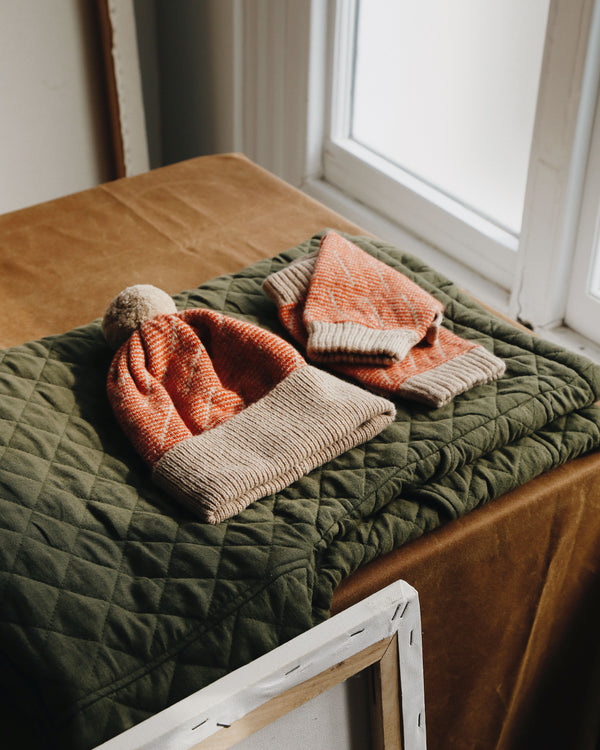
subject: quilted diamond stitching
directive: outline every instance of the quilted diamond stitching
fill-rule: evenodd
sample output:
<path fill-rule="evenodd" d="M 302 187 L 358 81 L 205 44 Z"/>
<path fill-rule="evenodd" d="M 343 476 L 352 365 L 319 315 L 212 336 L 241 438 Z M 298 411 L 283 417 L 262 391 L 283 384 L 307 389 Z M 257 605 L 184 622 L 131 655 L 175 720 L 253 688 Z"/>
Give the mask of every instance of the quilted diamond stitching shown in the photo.
<path fill-rule="evenodd" d="M 69 704 L 51 696 L 58 723 L 70 738 L 89 724 L 99 736 L 144 716 L 235 665 L 252 651 L 256 654 L 325 616 L 333 580 L 391 546 L 423 533 L 437 523 L 434 506 L 409 500 L 424 493 L 419 483 L 428 479 L 432 499 L 436 483 L 454 482 L 464 495 L 482 484 L 464 458 L 481 449 L 482 427 L 474 413 L 470 393 L 432 417 L 422 407 L 399 405 L 399 421 L 375 440 L 337 462 L 329 463 L 282 492 L 253 505 L 241 517 L 209 531 L 150 486 L 145 471 L 123 440 L 112 434 L 106 416 L 86 434 L 85 376 L 108 361 L 95 324 L 72 334 L 20 348 L 32 357 L 23 383 L 36 407 L 52 405 L 69 415 L 57 445 L 46 448 L 55 462 L 36 492 L 11 520 L 19 529 L 28 513 L 20 543 L 26 542 L 34 511 L 35 532 L 52 555 L 54 526 L 62 507 L 75 535 L 64 574 L 64 598 L 53 600 L 53 616 L 40 625 L 22 621 L 20 633 L 38 632 L 53 646 L 73 644 L 74 654 L 88 648 L 96 679 L 95 688 L 76 687 Z M 524 355 L 511 358 L 530 378 L 529 400 L 511 401 L 510 389 L 500 382 L 480 389 L 479 396 L 498 417 L 484 438 L 489 449 L 497 452 L 504 421 L 531 442 L 530 406 L 535 404 L 535 417 L 540 423 L 569 396 L 582 407 L 594 397 L 590 373 L 579 374 L 559 355 L 563 384 L 544 364 L 550 350 L 534 342 L 529 352 L 522 348 L 528 334 L 511 333 L 507 325 L 481 316 L 477 306 L 464 299 L 451 300 L 455 288 L 423 265 L 368 241 L 366 247 L 393 265 L 404 262 L 410 273 L 438 289 L 457 321 L 449 323 L 502 355 L 520 347 Z M 314 240 L 281 256 L 178 297 L 178 305 L 207 304 L 282 332 L 269 301 L 260 291 L 260 278 L 316 244 Z M 98 569 L 106 571 L 110 592 L 90 581 L 89 612 L 106 606 L 101 639 L 67 636 L 61 624 L 71 602 L 80 601 L 94 555 L 99 555 Z M 573 420 L 537 432 L 548 436 L 547 455 L 557 443 L 561 459 L 598 444 L 596 411 L 588 410 L 576 425 Z M 16 488 L 22 448 L 33 446 L 30 438 L 11 454 L 11 470 L 0 474 L 0 496 L 9 508 L 19 497 L 7 488 Z M 118 622 L 139 626 L 138 643 L 113 639 Z M 7 373 L 13 378 L 18 355 L 13 351 L 0 358 L 0 389 Z M 156 568 L 146 583 L 140 578 L 135 557 L 143 552 Z M 457 499 L 455 506 L 440 500 L 440 521 L 464 511 Z M 450 439 L 461 438 L 462 450 L 442 447 L 439 439 L 442 428 Z M 81 347 L 95 358 L 88 371 L 79 361 Z M 221 629 L 224 621 L 237 623 L 237 641 Z M 564 450 L 561 435 L 575 436 L 572 449 Z M 155 517 L 169 525 L 163 534 L 152 522 Z M 259 611 L 252 603 L 268 601 L 273 607 Z M 481 329 L 468 324 L 470 313 L 478 317 Z M 488 339 L 496 329 L 503 333 L 502 342 Z M 513 477 L 500 466 L 496 473 L 507 481 Z M 142 593 L 138 599 L 126 593 L 136 585 Z M 195 595 L 200 602 L 194 611 L 188 602 Z M 219 654 L 210 654 L 219 636 Z M 113 640 L 105 642 L 108 622 Z M 63 367 L 65 384 L 56 381 Z M 63 481 L 72 485 L 69 491 L 60 488 Z M 77 381 L 76 398 L 69 386 Z M 78 453 L 77 444 L 90 454 Z"/>

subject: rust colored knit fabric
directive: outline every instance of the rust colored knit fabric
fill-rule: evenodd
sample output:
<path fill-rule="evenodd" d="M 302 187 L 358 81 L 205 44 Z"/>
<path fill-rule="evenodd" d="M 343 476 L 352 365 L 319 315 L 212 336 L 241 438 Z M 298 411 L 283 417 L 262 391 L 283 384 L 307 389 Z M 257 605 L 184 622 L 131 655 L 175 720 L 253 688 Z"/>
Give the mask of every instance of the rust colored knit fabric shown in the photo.
<path fill-rule="evenodd" d="M 295 369 L 306 366 L 306 362 L 294 348 L 279 337 L 263 329 L 210 310 L 192 309 L 176 315 L 158 316 L 144 323 L 115 355 L 108 375 L 107 392 L 117 417 L 142 458 L 152 465 L 178 442 L 215 427 L 258 400 Z M 264 357 L 265 349 L 273 356 Z"/>
<path fill-rule="evenodd" d="M 407 397 L 439 407 L 467 389 L 500 377 L 505 369 L 504 363 L 480 345 L 457 336 L 441 325 L 442 304 L 402 274 L 377 260 L 335 232 L 329 232 L 323 237 L 317 255 L 307 256 L 269 277 L 262 286 L 278 305 L 280 319 L 286 328 L 306 350 L 309 360 L 327 363 L 330 367 L 378 393 Z"/>

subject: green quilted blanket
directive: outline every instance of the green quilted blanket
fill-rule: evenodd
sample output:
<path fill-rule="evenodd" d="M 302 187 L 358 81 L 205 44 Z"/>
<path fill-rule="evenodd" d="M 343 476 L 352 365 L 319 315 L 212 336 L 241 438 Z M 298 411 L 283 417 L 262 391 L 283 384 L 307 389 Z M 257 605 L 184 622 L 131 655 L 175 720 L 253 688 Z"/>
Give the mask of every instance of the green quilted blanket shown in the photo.
<path fill-rule="evenodd" d="M 588 361 L 515 328 L 486 312 L 446 279 L 415 259 L 383 243 L 353 238 L 364 250 L 405 273 L 446 305 L 445 324 L 461 336 L 478 341 L 507 362 L 507 373 L 500 381 L 471 390 L 437 411 L 405 400 L 397 403 L 397 420 L 373 440 L 322 466 L 281 492 L 256 502 L 238 516 L 216 526 L 204 525 L 153 485 L 148 471 L 118 427 L 106 400 L 105 379 L 111 355 L 97 322 L 67 333 L 0 352 L 0 665 L 2 677 L 0 708 L 4 737 L 17 735 L 20 748 L 90 748 L 327 618 L 333 590 L 342 578 L 363 564 L 459 516 L 559 464 L 598 447 L 600 440 L 600 370 Z M 284 334 L 273 303 L 260 289 L 264 276 L 319 245 L 316 237 L 299 247 L 176 297 L 178 307 L 208 306 Z"/>

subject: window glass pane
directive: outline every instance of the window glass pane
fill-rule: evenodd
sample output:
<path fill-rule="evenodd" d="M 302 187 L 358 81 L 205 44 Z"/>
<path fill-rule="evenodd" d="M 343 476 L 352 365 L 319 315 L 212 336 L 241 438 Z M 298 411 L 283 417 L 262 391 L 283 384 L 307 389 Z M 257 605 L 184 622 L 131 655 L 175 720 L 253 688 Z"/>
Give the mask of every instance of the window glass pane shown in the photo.
<path fill-rule="evenodd" d="M 520 228 L 549 0 L 365 0 L 358 7 L 351 137 L 406 170 L 518 235 Z"/>

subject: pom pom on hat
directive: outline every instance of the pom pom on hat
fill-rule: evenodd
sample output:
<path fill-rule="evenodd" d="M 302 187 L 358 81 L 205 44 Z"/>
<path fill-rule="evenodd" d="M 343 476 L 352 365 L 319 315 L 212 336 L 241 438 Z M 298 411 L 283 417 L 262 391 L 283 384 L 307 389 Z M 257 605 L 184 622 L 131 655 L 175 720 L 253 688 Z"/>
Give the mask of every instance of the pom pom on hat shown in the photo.
<path fill-rule="evenodd" d="M 160 314 L 172 314 L 178 312 L 175 304 L 170 296 L 162 290 L 152 285 L 146 284 L 141 284 L 128 287 L 118 294 L 110 303 L 105 313 L 102 325 L 105 338 L 110 347 L 115 350 L 119 348 L 142 323 Z"/>

